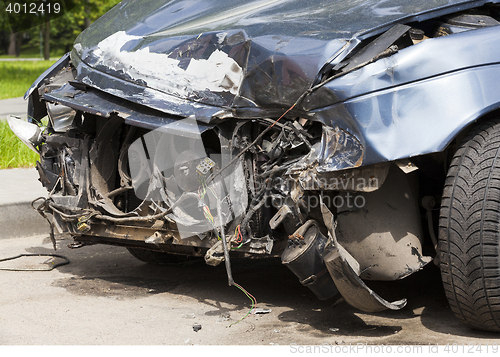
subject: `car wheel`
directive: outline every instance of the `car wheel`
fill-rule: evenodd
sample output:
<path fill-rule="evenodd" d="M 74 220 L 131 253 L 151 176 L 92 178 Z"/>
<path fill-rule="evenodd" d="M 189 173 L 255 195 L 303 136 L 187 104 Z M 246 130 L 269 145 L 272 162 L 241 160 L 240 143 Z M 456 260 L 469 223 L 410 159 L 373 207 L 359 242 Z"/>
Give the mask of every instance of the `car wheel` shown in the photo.
<path fill-rule="evenodd" d="M 136 258 L 141 261 L 145 262 L 149 264 L 158 265 L 165 265 L 183 263 L 199 260 L 199 258 L 189 256 L 174 254 L 163 252 L 146 249 L 138 248 L 127 247 L 127 250 Z"/>
<path fill-rule="evenodd" d="M 499 257 L 500 241 L 500 119 L 486 122 L 472 129 L 465 138 L 453 158 L 447 176 L 443 193 L 439 225 L 439 244 L 441 273 L 445 292 L 451 308 L 454 313 L 462 322 L 475 329 L 491 331 L 500 331 L 500 261 Z"/>

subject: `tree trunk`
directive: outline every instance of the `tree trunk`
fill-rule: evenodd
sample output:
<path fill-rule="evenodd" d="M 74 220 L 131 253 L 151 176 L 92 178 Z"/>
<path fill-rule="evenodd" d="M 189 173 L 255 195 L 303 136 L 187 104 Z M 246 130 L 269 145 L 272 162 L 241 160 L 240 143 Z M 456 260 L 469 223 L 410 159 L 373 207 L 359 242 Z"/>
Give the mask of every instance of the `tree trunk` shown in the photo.
<path fill-rule="evenodd" d="M 20 56 L 21 48 L 22 43 L 23 33 L 18 32 L 18 33 L 14 34 L 16 35 L 16 39 L 15 43 L 16 43 L 15 49 L 15 53 L 16 57 L 18 57 Z"/>
<path fill-rule="evenodd" d="M 16 46 L 17 42 L 16 40 L 17 38 L 16 33 L 11 32 L 10 34 L 8 51 L 8 55 L 11 56 L 15 56 L 16 54 Z"/>
<path fill-rule="evenodd" d="M 90 9 L 89 4 L 90 6 L 89 0 L 85 0 L 84 5 L 84 11 L 85 15 L 84 20 L 84 24 L 85 28 L 89 27 L 91 23 L 89 16 L 90 14 Z"/>
<path fill-rule="evenodd" d="M 49 61 L 50 57 L 50 14 L 46 13 L 44 33 L 44 59 Z"/>

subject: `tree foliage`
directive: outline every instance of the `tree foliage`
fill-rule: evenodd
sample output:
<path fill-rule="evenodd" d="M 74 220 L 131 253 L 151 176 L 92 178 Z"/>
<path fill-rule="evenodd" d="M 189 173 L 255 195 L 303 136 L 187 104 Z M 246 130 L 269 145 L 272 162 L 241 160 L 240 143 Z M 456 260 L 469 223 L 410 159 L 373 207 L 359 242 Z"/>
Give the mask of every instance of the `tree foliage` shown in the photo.
<path fill-rule="evenodd" d="M 42 16 L 39 12 L 35 18 L 33 14 L 23 14 L 23 8 L 16 14 L 5 11 L 9 1 L 4 1 L 0 0 L 0 54 L 6 54 L 10 45 L 14 37 L 12 36 L 13 30 L 22 30 L 15 33 L 15 37 L 22 46 L 23 49 L 30 48 L 39 49 L 41 38 L 43 43 L 45 56 L 48 57 L 50 47 L 50 52 L 65 52 L 70 50 L 74 40 L 78 35 L 82 31 L 98 18 L 119 2 L 119 0 L 64 0 L 63 4 L 68 6 L 72 10 L 64 11 L 63 15 L 55 18 L 46 12 Z M 26 0 L 26 4 L 36 3 L 38 7 L 40 3 L 47 7 L 49 3 L 61 3 L 61 0 Z"/>

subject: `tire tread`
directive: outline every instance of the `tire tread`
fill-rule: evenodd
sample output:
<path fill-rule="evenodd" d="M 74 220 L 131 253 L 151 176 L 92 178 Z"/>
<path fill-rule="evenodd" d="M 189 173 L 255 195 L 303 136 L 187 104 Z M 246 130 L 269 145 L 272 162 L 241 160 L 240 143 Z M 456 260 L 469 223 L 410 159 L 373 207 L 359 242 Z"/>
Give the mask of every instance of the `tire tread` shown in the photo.
<path fill-rule="evenodd" d="M 499 257 L 500 241 L 500 119 L 486 122 L 472 129 L 465 138 L 452 159 L 443 191 L 443 196 L 439 224 L 439 246 L 441 262 L 441 274 L 445 292 L 453 312 L 463 322 L 473 328 L 490 331 L 500 331 L 500 261 Z"/>

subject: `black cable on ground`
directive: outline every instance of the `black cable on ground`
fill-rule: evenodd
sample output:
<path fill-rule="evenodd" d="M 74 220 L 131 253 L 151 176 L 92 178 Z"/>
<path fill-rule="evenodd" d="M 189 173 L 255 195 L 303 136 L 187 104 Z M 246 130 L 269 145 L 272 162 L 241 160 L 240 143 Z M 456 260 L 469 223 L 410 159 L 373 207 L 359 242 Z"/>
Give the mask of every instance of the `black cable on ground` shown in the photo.
<path fill-rule="evenodd" d="M 31 268 L 4 268 L 0 267 L 0 270 L 13 271 L 48 271 L 52 270 L 57 267 L 71 263 L 67 257 L 60 255 L 54 254 L 48 253 L 50 254 L 20 254 L 16 256 L 0 259 L 0 262 L 12 260 L 17 259 L 21 257 L 38 256 L 44 256 L 60 258 L 64 260 L 64 261 L 53 265 L 48 268 L 41 269 Z"/>

